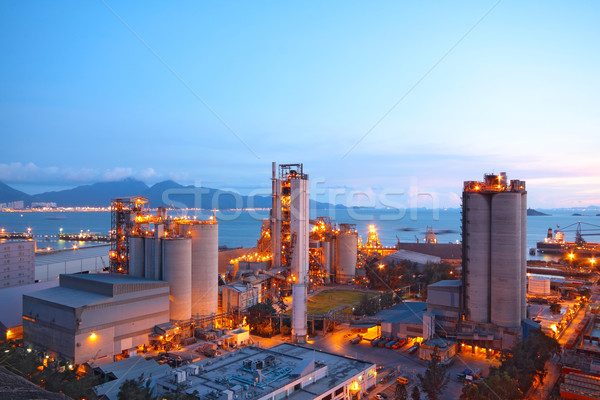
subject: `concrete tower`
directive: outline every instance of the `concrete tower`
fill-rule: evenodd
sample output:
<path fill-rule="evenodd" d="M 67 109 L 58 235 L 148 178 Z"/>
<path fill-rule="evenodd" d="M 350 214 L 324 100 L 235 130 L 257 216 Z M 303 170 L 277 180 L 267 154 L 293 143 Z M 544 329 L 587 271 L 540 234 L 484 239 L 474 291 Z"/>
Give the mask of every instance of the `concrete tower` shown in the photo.
<path fill-rule="evenodd" d="M 277 267 L 281 266 L 281 222 L 282 218 L 281 211 L 282 206 L 281 201 L 281 180 L 277 176 L 277 166 L 274 161 L 272 164 L 272 205 L 270 219 L 271 232 L 272 262 L 272 267 Z"/>
<path fill-rule="evenodd" d="M 293 306 L 292 317 L 292 337 L 295 343 L 305 343 L 307 334 L 307 295 L 309 262 L 308 258 L 309 242 L 309 197 L 308 176 L 300 172 L 298 172 L 290 177 L 291 185 L 290 227 L 292 252 L 292 274 L 296 279 L 295 283 L 292 289 Z"/>
<path fill-rule="evenodd" d="M 485 174 L 483 182 L 469 181 L 464 182 L 462 217 L 463 261 L 463 282 L 467 320 L 484 323 L 489 323 L 508 328 L 518 328 L 526 315 L 526 222 L 527 198 L 524 181 L 513 180 L 508 183 L 505 172 L 498 175 Z"/>

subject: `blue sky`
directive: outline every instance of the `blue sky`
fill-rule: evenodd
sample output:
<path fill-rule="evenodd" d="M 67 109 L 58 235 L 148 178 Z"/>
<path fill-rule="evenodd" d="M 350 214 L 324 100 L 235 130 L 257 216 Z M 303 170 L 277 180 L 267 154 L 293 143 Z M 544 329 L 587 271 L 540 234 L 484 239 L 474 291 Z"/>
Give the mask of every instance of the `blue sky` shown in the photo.
<path fill-rule="evenodd" d="M 600 29 L 596 23 L 600 5 L 595 2 L 508 1 L 438 2 L 176 2 L 25 2 L 1 0 L 0 7 L 0 128 L 3 144 L 0 148 L 0 180 L 29 193 L 133 176 L 150 184 L 164 179 L 242 191 L 269 190 L 271 161 L 286 163 L 303 162 L 317 193 L 365 192 L 362 202 L 397 195 L 405 204 L 450 207 L 459 206 L 462 181 L 480 179 L 484 172 L 506 171 L 510 178 L 527 180 L 530 206 L 545 207 L 600 205 L 600 128 Z"/>

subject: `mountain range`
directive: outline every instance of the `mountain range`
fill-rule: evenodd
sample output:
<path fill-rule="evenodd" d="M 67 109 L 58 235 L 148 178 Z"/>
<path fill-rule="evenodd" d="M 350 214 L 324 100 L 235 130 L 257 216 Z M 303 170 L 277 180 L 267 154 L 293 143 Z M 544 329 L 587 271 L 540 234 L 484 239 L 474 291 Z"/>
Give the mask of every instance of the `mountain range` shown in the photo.
<path fill-rule="evenodd" d="M 79 186 L 71 189 L 47 192 L 31 195 L 20 191 L 0 182 L 0 203 L 5 203 L 22 200 L 25 206 L 31 206 L 31 202 L 54 202 L 59 207 L 109 207 L 112 199 L 121 197 L 140 196 L 148 198 L 150 207 L 168 206 L 172 205 L 177 208 L 226 209 L 251 208 L 271 208 L 271 196 L 247 196 L 232 192 L 217 189 L 182 185 L 171 180 L 160 182 L 150 186 L 136 179 L 129 178 L 121 181 L 105 182 Z M 310 206 L 316 208 L 330 207 L 328 203 L 310 201 Z"/>

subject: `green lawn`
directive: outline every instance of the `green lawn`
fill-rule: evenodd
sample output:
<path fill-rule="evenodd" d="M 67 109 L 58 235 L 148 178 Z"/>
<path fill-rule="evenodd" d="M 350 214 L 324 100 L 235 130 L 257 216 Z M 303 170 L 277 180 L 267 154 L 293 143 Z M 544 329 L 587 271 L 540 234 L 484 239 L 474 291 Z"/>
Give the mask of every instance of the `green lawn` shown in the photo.
<path fill-rule="evenodd" d="M 320 315 L 325 314 L 329 311 L 344 305 L 349 305 L 360 301 L 363 295 L 366 294 L 370 297 L 378 296 L 378 293 L 368 292 L 364 292 L 349 290 L 325 290 L 313 296 L 308 299 L 308 308 L 307 313 L 309 314 Z"/>

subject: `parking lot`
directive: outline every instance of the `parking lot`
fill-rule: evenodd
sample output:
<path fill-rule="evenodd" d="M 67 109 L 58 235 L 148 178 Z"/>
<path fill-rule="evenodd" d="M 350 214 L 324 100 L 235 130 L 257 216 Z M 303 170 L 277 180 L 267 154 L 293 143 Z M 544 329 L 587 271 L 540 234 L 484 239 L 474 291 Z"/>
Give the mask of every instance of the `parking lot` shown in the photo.
<path fill-rule="evenodd" d="M 378 392 L 384 392 L 392 399 L 395 391 L 396 377 L 401 376 L 408 379 L 407 389 L 409 396 L 413 386 L 418 383 L 417 374 L 423 374 L 427 367 L 427 362 L 418 359 L 418 352 L 410 355 L 407 350 L 412 346 L 410 342 L 398 349 L 392 349 L 372 347 L 368 341 L 363 341 L 358 344 L 351 344 L 349 340 L 356 335 L 351 329 L 342 325 L 333 332 L 323 336 L 317 336 L 306 345 L 317 349 L 371 362 L 385 368 L 378 372 L 378 384 L 370 393 L 368 398 L 374 399 Z M 494 359 L 487 359 L 484 352 L 461 352 L 454 357 L 454 361 L 449 368 L 450 381 L 444 392 L 444 398 L 459 398 L 463 387 L 463 382 L 459 382 L 455 376 L 466 368 L 474 370 L 480 369 L 483 376 L 487 376 L 490 366 L 500 364 Z M 422 398 L 426 398 L 423 393 Z"/>

